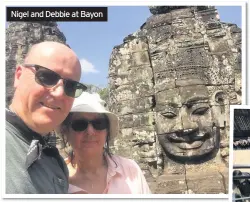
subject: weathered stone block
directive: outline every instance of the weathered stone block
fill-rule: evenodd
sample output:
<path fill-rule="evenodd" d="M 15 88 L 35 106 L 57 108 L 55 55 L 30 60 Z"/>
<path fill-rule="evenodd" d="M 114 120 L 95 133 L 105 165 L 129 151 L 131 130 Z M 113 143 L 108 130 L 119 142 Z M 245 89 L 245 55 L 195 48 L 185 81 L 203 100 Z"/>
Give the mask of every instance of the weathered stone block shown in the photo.
<path fill-rule="evenodd" d="M 149 66 L 151 65 L 148 53 L 147 51 L 142 51 L 144 52 L 137 52 L 133 53 L 133 61 L 135 62 L 135 66 L 144 66 L 149 65 Z"/>
<path fill-rule="evenodd" d="M 220 29 L 222 28 L 222 26 L 220 22 L 218 21 L 210 21 L 206 23 L 205 26 L 207 30 Z"/>
<path fill-rule="evenodd" d="M 175 75 L 175 71 L 173 63 L 174 63 L 173 58 L 174 57 L 170 55 L 165 52 L 158 52 L 160 53 L 155 53 L 151 55 L 151 61 L 154 74 L 155 73 L 159 73 L 165 71 L 169 72 L 169 78 L 171 78 L 175 79 L 175 77 L 172 77 Z"/>
<path fill-rule="evenodd" d="M 163 26 L 159 26 L 148 31 L 148 35 L 147 36 L 149 43 L 158 43 L 165 40 L 170 39 L 172 35 L 172 26 L 170 25 L 167 25 Z"/>
<path fill-rule="evenodd" d="M 199 10 L 198 10 L 196 14 L 197 14 L 198 17 L 201 17 L 201 21 L 206 22 L 211 21 L 215 21 L 219 20 L 219 16 L 217 10 L 214 8 L 209 8 L 211 9 Z"/>
<path fill-rule="evenodd" d="M 174 35 L 176 39 L 176 40 L 180 40 L 185 38 L 186 37 L 192 37 L 192 32 L 196 31 L 195 30 L 195 28 L 194 24 L 195 20 L 193 19 L 185 19 L 175 18 L 177 19 L 173 20 L 172 27 L 172 35 Z"/>
<path fill-rule="evenodd" d="M 144 81 L 140 83 L 133 83 L 129 85 L 124 85 L 120 86 L 116 89 L 115 90 L 111 89 L 111 96 L 114 96 L 118 102 L 121 101 L 130 100 L 142 97 L 146 97 L 150 96 L 154 94 L 153 83 L 145 80 L 146 81 Z"/>
<path fill-rule="evenodd" d="M 208 80 L 208 79 L 205 73 L 207 71 L 208 65 L 208 57 L 206 53 L 203 48 L 199 47 L 198 48 L 192 47 L 194 48 L 188 47 L 190 48 L 185 48 L 180 50 L 177 57 L 176 58 L 176 74 L 177 76 L 176 85 L 179 86 L 195 85 L 202 84 L 207 84 Z"/>
<path fill-rule="evenodd" d="M 149 112 L 145 113 L 137 114 L 125 115 L 119 116 L 120 122 L 120 127 L 123 128 L 128 128 L 144 126 L 152 126 L 154 122 L 154 112 Z"/>
<path fill-rule="evenodd" d="M 178 162 L 170 159 L 166 156 L 165 155 L 164 162 L 164 166 L 168 169 L 165 169 L 163 174 L 166 175 L 185 175 L 185 164 L 181 163 Z"/>
<path fill-rule="evenodd" d="M 177 54 L 178 50 L 178 48 L 175 42 L 176 41 L 174 41 L 170 39 L 167 39 L 158 43 L 149 43 L 149 53 L 152 54 L 158 53 L 166 51 L 170 54 L 172 55 Z M 151 57 L 152 59 L 152 56 Z"/>
<path fill-rule="evenodd" d="M 109 67 L 110 65 L 109 71 L 109 75 L 115 75 L 128 71 L 132 66 L 133 68 L 134 64 L 132 57 L 132 54 L 123 55 L 118 52 L 120 51 L 116 48 L 117 49 L 113 49 L 110 60 L 110 62 Z"/>
<path fill-rule="evenodd" d="M 188 8 L 179 9 L 175 9 L 172 13 L 172 20 L 179 19 L 193 18 L 195 17 L 194 14 L 193 9 L 192 9 L 188 7 Z"/>
<path fill-rule="evenodd" d="M 122 115 L 130 114 L 147 112 L 152 111 L 153 105 L 154 105 L 153 101 L 153 97 L 151 95 L 150 97 L 138 98 L 130 100 L 127 100 L 120 103 L 117 103 L 117 105 L 111 105 L 109 109 L 117 114 Z"/>
<path fill-rule="evenodd" d="M 132 67 L 126 69 L 118 69 L 117 74 L 112 76 L 110 76 L 110 80 L 109 81 L 111 86 L 113 86 L 116 88 L 122 85 L 125 85 L 137 82 L 142 82 L 145 80 L 150 80 L 150 82 L 153 78 L 153 74 L 152 69 L 150 66 Z"/>
<path fill-rule="evenodd" d="M 178 38 L 178 42 L 177 44 L 178 48 L 188 48 L 197 47 L 195 46 L 199 47 L 204 46 L 204 40 L 203 36 L 198 33 L 196 33 L 191 36 L 191 37 L 186 35 L 180 36 Z M 195 41 L 194 39 L 195 37 Z"/>
<path fill-rule="evenodd" d="M 115 140 L 114 145 L 116 145 L 112 148 L 112 152 L 116 154 L 117 155 L 124 156 L 124 157 L 128 156 L 132 156 L 131 150 L 129 148 L 128 150 L 128 145 L 125 146 L 124 143 L 124 141 L 119 140 Z"/>
<path fill-rule="evenodd" d="M 193 193 L 206 194 L 215 194 L 222 193 L 226 194 L 226 188 L 224 184 L 226 183 L 224 177 L 218 172 L 210 171 L 210 173 L 207 169 L 207 171 L 198 173 L 197 172 L 191 173 L 187 173 L 186 176 L 187 185 L 190 190 L 192 190 Z"/>
<path fill-rule="evenodd" d="M 144 148 L 141 146 L 139 145 L 149 144 L 151 144 L 152 147 L 154 142 L 155 144 L 156 140 L 156 134 L 154 126 L 145 126 L 141 127 L 133 128 L 132 134 L 133 134 L 132 142 L 133 142 L 139 146 L 141 151 L 146 152 L 149 150 L 150 150 L 149 146 L 145 146 Z M 155 149 L 155 146 L 154 147 Z"/>
<path fill-rule="evenodd" d="M 148 18 L 144 27 L 146 29 L 148 29 L 160 26 L 166 25 L 170 25 L 172 22 L 172 17 L 171 13 L 164 13 L 166 14 L 155 15 L 154 17 L 154 15 Z"/>
<path fill-rule="evenodd" d="M 157 111 L 165 109 L 160 107 L 158 106 L 160 105 L 166 106 L 177 108 L 182 106 L 182 102 L 180 94 L 180 89 L 178 88 L 174 88 L 172 89 L 164 90 L 155 94 L 156 104 Z"/>
<path fill-rule="evenodd" d="M 217 39 L 225 37 L 227 34 L 225 30 L 219 29 L 215 29 L 211 30 L 207 30 L 206 33 L 207 37 L 210 38 Z"/>
<path fill-rule="evenodd" d="M 119 116 L 119 125 L 122 129 L 131 128 L 132 128 L 134 124 L 133 121 L 133 115 L 122 115 L 124 116 Z"/>
<path fill-rule="evenodd" d="M 191 7 L 189 6 L 149 6 L 149 8 L 150 12 L 154 15 L 164 14 L 167 13 L 171 13 L 175 11 L 176 10 L 187 8 Z M 197 9 L 204 10 L 204 9 L 208 9 L 208 6 L 198 6 Z"/>
<path fill-rule="evenodd" d="M 124 55 L 126 54 L 130 54 L 135 52 L 139 52 L 146 51 L 148 50 L 148 46 L 147 39 L 146 37 L 144 38 L 138 38 L 131 40 L 127 42 L 123 45 L 119 47 L 119 50 L 120 54 Z"/>
<path fill-rule="evenodd" d="M 145 163 L 156 162 L 157 160 L 157 155 L 155 149 L 155 145 L 153 143 L 153 145 L 148 147 L 150 148 L 146 151 L 142 151 L 138 145 L 134 146 L 133 149 L 134 150 L 133 155 L 132 153 L 134 159 L 138 161 L 140 163 Z"/>
<path fill-rule="evenodd" d="M 228 44 L 228 42 L 227 41 L 220 38 L 216 39 L 212 38 L 208 38 L 210 39 L 207 39 L 209 47 L 209 49 L 212 53 L 215 52 L 215 53 L 218 52 L 226 52 L 230 50 Z"/>
<path fill-rule="evenodd" d="M 113 50 L 112 53 L 110 60 L 110 66 L 109 75 L 113 76 L 115 75 L 119 75 L 124 73 L 131 69 L 136 67 L 137 66 L 151 66 L 148 53 L 147 51 L 137 52 L 127 54 L 123 54 L 119 51 L 121 50 L 117 48 Z"/>
<path fill-rule="evenodd" d="M 224 84 L 225 85 L 233 84 L 234 82 L 234 71 L 233 66 L 229 64 L 227 58 L 226 53 L 224 54 L 216 55 L 212 55 L 213 59 L 211 61 L 210 68 L 209 66 L 207 73 L 210 86 L 211 85 L 220 85 Z"/>
<path fill-rule="evenodd" d="M 156 73 L 154 74 L 155 84 L 154 89 L 155 87 L 155 92 L 157 92 L 168 89 L 172 89 L 176 87 L 175 85 L 176 77 L 176 73 L 173 69 L 169 69 L 169 70 L 161 72 Z"/>
<path fill-rule="evenodd" d="M 157 178 L 159 179 L 155 180 L 157 181 L 157 185 L 154 185 L 158 188 L 156 188 L 154 193 L 161 194 L 184 194 L 187 189 L 187 186 L 185 180 L 185 175 L 163 175 Z"/>

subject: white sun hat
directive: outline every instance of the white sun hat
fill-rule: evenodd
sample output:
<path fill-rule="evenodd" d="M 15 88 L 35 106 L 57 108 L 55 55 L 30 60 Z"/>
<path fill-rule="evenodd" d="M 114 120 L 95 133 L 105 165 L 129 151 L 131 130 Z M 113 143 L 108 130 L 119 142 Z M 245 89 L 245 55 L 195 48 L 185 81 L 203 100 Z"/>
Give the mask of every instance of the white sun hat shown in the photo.
<path fill-rule="evenodd" d="M 98 113 L 102 113 L 106 114 L 109 119 L 110 129 L 110 139 L 113 139 L 118 135 L 119 131 L 119 122 L 118 118 L 114 113 L 110 112 L 104 107 L 105 101 L 101 99 L 99 94 L 97 93 L 93 93 L 83 92 L 79 97 L 75 98 L 73 105 L 70 111 L 71 112 L 79 112 Z"/>

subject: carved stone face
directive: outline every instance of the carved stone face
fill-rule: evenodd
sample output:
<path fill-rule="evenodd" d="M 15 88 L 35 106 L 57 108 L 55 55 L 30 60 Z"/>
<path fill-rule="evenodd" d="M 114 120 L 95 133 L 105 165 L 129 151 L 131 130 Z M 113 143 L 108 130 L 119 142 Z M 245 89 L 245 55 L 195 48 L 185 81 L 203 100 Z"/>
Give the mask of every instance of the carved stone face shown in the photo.
<path fill-rule="evenodd" d="M 182 161 L 190 160 L 194 160 L 200 157 L 200 158 L 213 152 L 217 147 L 219 140 L 219 134 L 214 126 L 214 118 L 212 118 L 212 110 L 209 104 L 209 95 L 207 87 L 204 85 L 196 85 L 192 86 L 188 86 L 176 88 L 159 92 L 156 95 L 156 127 L 159 141 L 165 152 L 168 155 Z"/>

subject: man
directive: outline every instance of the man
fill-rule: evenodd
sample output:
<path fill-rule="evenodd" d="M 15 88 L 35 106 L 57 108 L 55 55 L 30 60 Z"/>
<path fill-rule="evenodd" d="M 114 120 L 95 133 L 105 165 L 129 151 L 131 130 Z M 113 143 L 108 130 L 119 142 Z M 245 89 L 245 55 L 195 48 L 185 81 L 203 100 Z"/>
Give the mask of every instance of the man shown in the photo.
<path fill-rule="evenodd" d="M 68 189 L 68 171 L 57 149 L 48 143 L 47 135 L 57 127 L 65 119 L 69 112 L 73 103 L 75 97 L 78 97 L 87 87 L 78 82 L 81 75 L 81 68 L 80 63 L 75 53 L 69 48 L 63 44 L 55 42 L 43 42 L 33 46 L 28 53 L 23 64 L 16 67 L 14 82 L 15 93 L 11 104 L 8 110 L 6 110 L 6 194 L 57 194 L 67 193 Z"/>

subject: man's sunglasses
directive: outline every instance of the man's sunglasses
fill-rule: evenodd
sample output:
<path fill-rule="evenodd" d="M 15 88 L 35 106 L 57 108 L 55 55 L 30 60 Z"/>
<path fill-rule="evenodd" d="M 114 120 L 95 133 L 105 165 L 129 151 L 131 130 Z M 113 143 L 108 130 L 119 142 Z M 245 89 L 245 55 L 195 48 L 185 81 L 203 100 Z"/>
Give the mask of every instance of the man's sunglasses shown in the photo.
<path fill-rule="evenodd" d="M 73 80 L 69 79 L 62 78 L 59 74 L 45 67 L 39 65 L 33 64 L 25 64 L 21 66 L 28 67 L 34 67 L 36 71 L 35 74 L 35 81 L 39 84 L 45 87 L 50 88 L 55 86 L 61 78 L 63 81 L 64 91 L 67 96 L 75 98 L 80 96 L 84 90 L 85 92 L 87 88 L 87 87 L 81 83 L 78 82 Z"/>
<path fill-rule="evenodd" d="M 98 118 L 93 120 L 89 120 L 85 119 L 82 118 L 82 119 L 72 121 L 71 126 L 71 127 L 74 131 L 79 132 L 86 130 L 88 128 L 88 124 L 91 124 L 95 130 L 103 130 L 108 128 L 109 124 L 108 120 L 105 118 Z"/>

